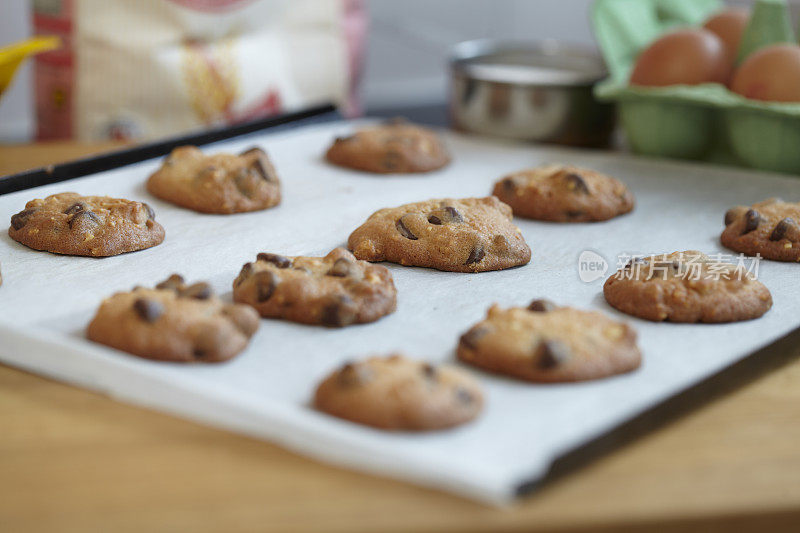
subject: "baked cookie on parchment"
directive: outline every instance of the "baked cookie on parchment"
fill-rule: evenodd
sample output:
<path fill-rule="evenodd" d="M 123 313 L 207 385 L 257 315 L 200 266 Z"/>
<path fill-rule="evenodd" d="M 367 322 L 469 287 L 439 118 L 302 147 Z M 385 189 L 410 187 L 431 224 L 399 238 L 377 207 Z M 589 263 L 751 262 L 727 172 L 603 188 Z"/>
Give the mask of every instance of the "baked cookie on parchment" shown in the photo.
<path fill-rule="evenodd" d="M 259 325 L 259 316 L 253 309 L 245 305 L 225 303 L 215 296 L 207 283 L 186 284 L 181 276 L 173 275 L 153 289 L 138 287 L 128 292 L 119 292 L 103 301 L 87 329 L 87 336 L 90 340 L 145 358 L 165 361 L 186 362 L 218 362 L 230 359 L 245 349 Z"/>
<path fill-rule="evenodd" d="M 255 262 L 245 264 L 233 285 L 233 297 L 235 301 L 252 306 L 264 317 L 279 318 L 302 323 L 338 327 L 374 321 L 394 311 L 396 306 L 396 289 L 390 272 L 385 267 L 358 260 L 344 248 L 336 248 L 324 257 L 288 257 L 271 253 L 259 253 Z"/>
<path fill-rule="evenodd" d="M 12 216 L 8 235 L 13 239 L 33 249 L 68 255 L 103 257 L 145 249 L 160 244 L 165 236 L 164 228 L 155 220 L 155 213 L 147 203 L 103 196 L 82 196 L 71 191 L 29 201 L 24 210 Z"/>
<path fill-rule="evenodd" d="M 523 170 L 501 178 L 494 186 L 493 195 L 512 207 L 515 216 L 540 220 L 558 222 L 590 222 L 603 221 L 630 212 L 634 206 L 634 197 L 624 184 L 617 179 L 592 170 L 566 165 L 549 165 L 541 167 Z"/>
<path fill-rule="evenodd" d="M 769 291 L 745 266 L 726 263 L 714 259 L 698 251 L 685 251 L 634 259 L 605 281 L 603 292 L 608 303 L 615 308 L 630 315 L 653 321 L 718 323 L 747 320 L 760 317 L 772 307 L 772 298 Z"/>
<path fill-rule="evenodd" d="M 436 133 L 426 128 L 409 123 L 402 119 L 393 119 L 378 125 L 362 128 L 352 135 L 336 138 L 333 144 L 326 153 L 326 160 L 336 165 L 367 172 L 384 174 L 393 173 L 423 173 L 441 168 L 450 162 L 450 156 Z"/>
<path fill-rule="evenodd" d="M 225 153 L 206 155 L 194 145 L 175 148 L 163 162 L 161 168 L 150 176 L 147 182 L 147 190 L 155 196 L 177 205 L 203 213 L 228 214 L 263 210 L 279 204 L 281 199 L 280 180 L 266 153 L 256 146 L 237 155 Z"/>
<path fill-rule="evenodd" d="M 348 363 L 334 372 L 319 384 L 314 397 L 314 405 L 318 410 L 346 420 L 383 429 L 412 431 L 444 429 L 465 423 L 475 418 L 482 411 L 483 399 L 481 390 L 477 382 L 464 372 L 453 367 L 432 365 L 426 362 L 411 360 L 397 353 L 386 357 L 372 357 L 363 361 Z"/>
<path fill-rule="evenodd" d="M 558 306 L 546 300 L 534 300 L 528 307 L 503 309 L 495 304 L 490 308 L 486 318 L 472 327 L 460 337 L 456 353 L 460 360 L 486 370 L 534 382 L 568 382 L 596 379 L 631 371 L 639 367 L 641 358 L 634 330 L 627 324 L 610 319 L 602 313 Z"/>
<path fill-rule="evenodd" d="M 726 212 L 724 221 L 726 227 L 720 238 L 722 244 L 732 250 L 754 256 L 758 254 L 764 258 L 779 261 L 800 261 L 800 202 L 790 203 L 776 198 L 772 198 L 749 206 L 736 206 Z"/>
<path fill-rule="evenodd" d="M 480 272 L 503 269 L 526 264 L 530 261 L 531 252 L 520 231 L 512 222 L 511 208 L 493 196 L 484 198 L 436 199 L 383 209 L 374 213 L 348 237 L 348 246 L 357 258 L 369 261 L 388 261 L 408 266 L 418 266 L 457 272 Z"/>

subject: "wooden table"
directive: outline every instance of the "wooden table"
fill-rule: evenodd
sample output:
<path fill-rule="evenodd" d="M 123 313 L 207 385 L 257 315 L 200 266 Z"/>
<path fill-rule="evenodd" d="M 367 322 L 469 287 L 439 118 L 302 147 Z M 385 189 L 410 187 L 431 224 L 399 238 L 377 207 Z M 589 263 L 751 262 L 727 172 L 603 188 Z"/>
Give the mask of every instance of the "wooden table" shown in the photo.
<path fill-rule="evenodd" d="M 690 403 L 702 405 L 593 462 L 548 484 L 510 509 L 493 509 L 445 494 L 323 465 L 269 444 L 114 402 L 104 397 L 0 365 L 0 532 L 57 531 L 62 532 L 127 531 L 139 533 L 159 531 L 226 532 L 279 530 L 360 532 L 393 531 L 638 531 L 660 526 L 659 531 L 771 531 L 800 529 L 800 348 L 795 337 L 743 369 L 744 376 L 722 385 L 716 398 L 694 398 Z M 0 174 L 77 157 L 110 145 L 57 144 L 22 147 L 0 147 Z"/>

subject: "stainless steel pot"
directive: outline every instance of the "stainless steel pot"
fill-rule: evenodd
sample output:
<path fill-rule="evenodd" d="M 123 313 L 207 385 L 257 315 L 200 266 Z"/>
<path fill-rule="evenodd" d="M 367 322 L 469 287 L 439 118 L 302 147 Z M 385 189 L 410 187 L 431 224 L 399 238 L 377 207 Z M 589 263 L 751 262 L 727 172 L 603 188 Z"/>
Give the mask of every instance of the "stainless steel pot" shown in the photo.
<path fill-rule="evenodd" d="M 592 86 L 607 75 L 601 56 L 593 50 L 552 41 L 513 41 L 477 40 L 460 43 L 454 48 L 450 63 L 451 73 L 450 116 L 455 129 L 495 136 L 578 146 L 600 147 L 609 145 L 615 121 L 613 105 L 596 102 L 592 94 Z"/>

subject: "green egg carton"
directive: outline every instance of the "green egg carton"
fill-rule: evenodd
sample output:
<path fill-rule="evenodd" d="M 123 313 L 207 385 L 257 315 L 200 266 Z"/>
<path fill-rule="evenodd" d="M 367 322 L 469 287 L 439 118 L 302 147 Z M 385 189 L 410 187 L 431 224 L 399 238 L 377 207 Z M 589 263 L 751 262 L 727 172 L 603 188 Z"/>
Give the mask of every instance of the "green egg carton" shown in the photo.
<path fill-rule="evenodd" d="M 772 103 L 746 99 L 715 83 L 661 87 L 628 86 L 628 78 L 639 52 L 663 34 L 679 27 L 699 27 L 712 14 L 725 8 L 720 0 L 595 0 L 592 16 L 596 37 L 611 75 L 595 87 L 595 96 L 602 101 L 616 102 L 619 111 L 620 121 L 633 151 L 653 156 L 712 161 L 800 175 L 800 103 Z M 758 0 L 754 6 L 737 55 L 738 62 L 754 51 L 766 45 L 795 41 L 786 0 Z"/>

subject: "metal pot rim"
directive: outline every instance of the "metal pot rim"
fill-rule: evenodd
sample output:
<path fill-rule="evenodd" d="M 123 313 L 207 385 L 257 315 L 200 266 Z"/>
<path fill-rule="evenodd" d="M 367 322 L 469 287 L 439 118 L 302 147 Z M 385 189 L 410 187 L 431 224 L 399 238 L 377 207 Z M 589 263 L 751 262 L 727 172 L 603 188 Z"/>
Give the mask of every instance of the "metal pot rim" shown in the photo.
<path fill-rule="evenodd" d="M 590 86 L 607 76 L 605 65 L 599 53 L 590 47 L 562 42 L 551 39 L 535 40 L 511 39 L 478 39 L 458 43 L 452 48 L 449 61 L 453 72 L 475 80 L 515 85 L 547 87 L 581 87 Z M 539 68 L 535 65 L 511 61 L 490 61 L 494 57 L 500 59 L 503 54 L 525 53 L 528 59 L 538 57 L 551 63 L 549 70 L 547 64 Z M 560 64 L 552 64 L 553 58 L 562 58 L 572 65 Z"/>

